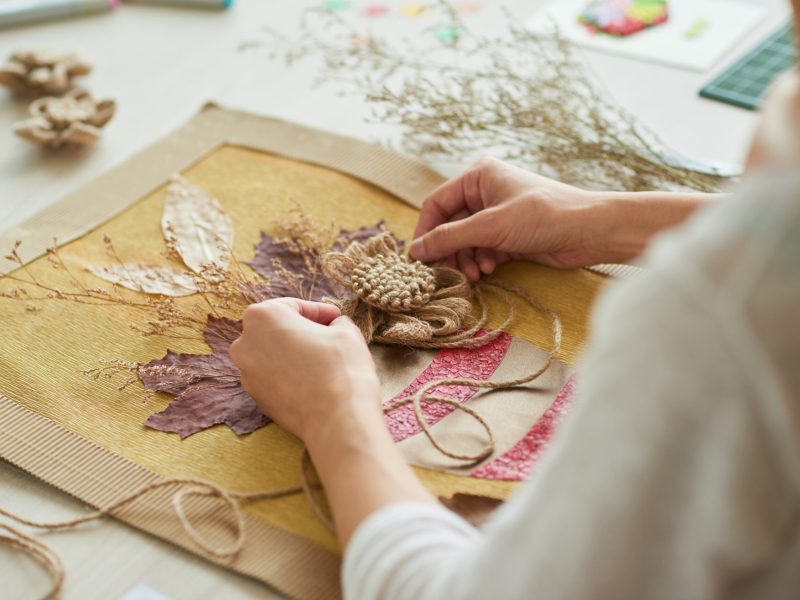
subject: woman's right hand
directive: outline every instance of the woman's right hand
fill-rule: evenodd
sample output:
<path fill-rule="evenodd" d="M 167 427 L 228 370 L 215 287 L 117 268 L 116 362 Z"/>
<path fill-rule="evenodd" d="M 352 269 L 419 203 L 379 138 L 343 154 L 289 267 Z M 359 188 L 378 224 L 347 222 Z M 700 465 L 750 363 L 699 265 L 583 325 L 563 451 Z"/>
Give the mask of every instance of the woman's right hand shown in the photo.
<path fill-rule="evenodd" d="M 599 241 L 593 239 L 586 224 L 591 218 L 591 209 L 602 196 L 546 178 L 493 158 L 485 158 L 462 175 L 447 182 L 431 194 L 424 203 L 410 250 L 411 257 L 426 262 L 443 260 L 451 267 L 460 269 L 471 280 L 477 280 L 481 274 L 491 274 L 497 265 L 512 259 L 526 259 L 561 268 L 570 268 L 596 264 L 601 253 L 593 246 Z"/>
<path fill-rule="evenodd" d="M 625 263 L 639 256 L 658 232 L 682 223 L 699 208 L 720 197 L 716 194 L 669 192 L 591 192 L 558 182 L 492 158 L 481 160 L 464 174 L 443 184 L 424 202 L 410 251 L 411 257 L 426 262 L 444 261 L 449 266 L 459 269 L 473 282 L 483 274 L 491 274 L 497 265 L 512 259 L 525 259 L 560 268 L 574 268 L 605 263 Z"/>

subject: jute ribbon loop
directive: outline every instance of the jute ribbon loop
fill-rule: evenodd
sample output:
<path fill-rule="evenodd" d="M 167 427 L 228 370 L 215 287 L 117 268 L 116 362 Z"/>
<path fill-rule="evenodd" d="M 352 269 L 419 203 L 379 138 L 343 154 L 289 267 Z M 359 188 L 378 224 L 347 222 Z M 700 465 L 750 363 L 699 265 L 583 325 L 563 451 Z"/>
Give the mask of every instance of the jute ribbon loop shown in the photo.
<path fill-rule="evenodd" d="M 430 267 L 409 260 L 400 254 L 393 237 L 387 233 L 373 237 L 365 243 L 354 242 L 343 252 L 332 252 L 322 258 L 325 272 L 352 294 L 352 298 L 326 300 L 336 305 L 356 322 L 368 342 L 395 344 L 421 349 L 466 348 L 484 345 L 500 336 L 515 320 L 515 307 L 511 297 L 515 296 L 550 319 L 553 345 L 544 363 L 525 376 L 501 382 L 459 378 L 451 378 L 430 382 L 409 397 L 399 400 L 384 408 L 386 414 L 411 403 L 416 422 L 434 448 L 443 455 L 470 466 L 480 463 L 494 454 L 495 442 L 492 428 L 480 414 L 468 406 L 435 392 L 443 386 L 464 386 L 492 391 L 517 387 L 530 383 L 547 371 L 561 350 L 562 324 L 556 313 L 520 288 L 499 280 L 489 280 L 472 286 L 459 271 L 440 267 Z M 333 530 L 333 523 L 313 491 L 320 485 L 312 480 L 312 463 L 305 448 L 300 463 L 300 485 L 250 493 L 230 492 L 210 482 L 191 478 L 175 478 L 156 481 L 104 508 L 74 519 L 52 523 L 37 522 L 20 517 L 0 508 L 0 515 L 27 527 L 49 531 L 62 530 L 100 519 L 150 492 L 166 487 L 178 487 L 171 497 L 175 515 L 186 533 L 206 556 L 225 559 L 235 557 L 245 544 L 245 525 L 241 505 L 247 502 L 304 493 L 321 522 Z M 487 435 L 482 449 L 470 454 L 448 450 L 435 438 L 422 410 L 422 404 L 433 402 L 444 404 L 473 418 Z M 199 497 L 219 498 L 226 506 L 234 521 L 234 541 L 226 546 L 221 546 L 205 538 L 189 520 L 185 507 L 186 499 Z M 0 522 L 0 541 L 27 553 L 51 574 L 54 585 L 45 598 L 58 598 L 63 587 L 64 569 L 60 559 L 48 546 L 13 527 Z M 485 331 L 489 316 L 484 294 L 487 290 L 502 295 L 508 311 L 503 323 L 496 329 Z M 472 299 L 476 299 L 480 312 L 476 319 L 472 317 Z"/>

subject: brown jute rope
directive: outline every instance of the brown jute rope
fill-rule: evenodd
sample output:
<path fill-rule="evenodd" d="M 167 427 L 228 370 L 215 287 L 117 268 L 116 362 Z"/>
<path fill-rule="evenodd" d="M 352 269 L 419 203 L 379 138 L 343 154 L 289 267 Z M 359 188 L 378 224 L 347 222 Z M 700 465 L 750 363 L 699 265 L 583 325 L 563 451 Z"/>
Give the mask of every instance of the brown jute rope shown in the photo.
<path fill-rule="evenodd" d="M 356 300 L 332 301 L 356 321 L 369 342 L 399 344 L 420 349 L 465 348 L 481 346 L 499 337 L 513 322 L 516 314 L 511 295 L 515 295 L 550 319 L 553 342 L 546 361 L 529 374 L 515 379 L 497 382 L 463 378 L 451 378 L 430 382 L 409 397 L 399 400 L 384 408 L 386 414 L 408 404 L 412 405 L 416 422 L 434 448 L 443 455 L 471 466 L 481 462 L 494 453 L 495 441 L 492 429 L 482 416 L 468 406 L 434 392 L 442 386 L 464 386 L 492 391 L 517 387 L 534 381 L 547 371 L 561 350 L 562 324 L 556 313 L 522 289 L 504 281 L 492 280 L 471 286 L 457 270 L 425 267 L 399 256 L 396 245 L 384 235 L 368 240 L 365 248 L 356 241 L 344 252 L 324 263 L 327 272 L 342 284 L 347 284 L 350 276 L 360 288 L 354 290 L 360 295 Z M 170 478 L 148 484 L 108 506 L 74 519 L 49 523 L 32 521 L 0 508 L 0 515 L 20 525 L 47 531 L 70 529 L 102 518 L 155 490 L 167 487 L 178 487 L 171 497 L 175 514 L 185 532 L 206 556 L 227 559 L 238 554 L 246 542 L 242 503 L 304 493 L 319 519 L 332 530 L 334 525 L 313 491 L 319 484 L 312 481 L 310 456 L 305 448 L 300 462 L 300 485 L 248 493 L 227 491 L 213 483 L 194 478 Z M 422 404 L 432 402 L 445 404 L 472 417 L 486 433 L 486 444 L 476 454 L 463 454 L 446 449 L 435 437 L 422 411 Z M 235 536 L 233 542 L 226 546 L 217 545 L 205 539 L 190 521 L 185 510 L 185 501 L 193 497 L 220 498 L 233 517 Z M 50 547 L 11 526 L 0 523 L 0 541 L 28 554 L 50 573 L 54 584 L 45 599 L 60 598 L 66 572 L 60 559 Z M 508 308 L 508 315 L 498 328 L 476 335 L 487 326 L 489 313 L 484 294 L 486 290 L 501 294 Z M 477 299 L 481 315 L 467 328 L 466 321 L 471 316 L 471 297 Z M 376 252 L 390 253 L 379 261 Z M 365 260 L 364 266 L 353 260 L 353 256 Z M 397 286 L 400 290 L 388 289 L 386 285 Z M 430 287 L 432 281 L 443 285 Z"/>
<path fill-rule="evenodd" d="M 50 547 L 16 528 L 9 525 L 0 523 L 0 542 L 12 547 L 28 555 L 41 565 L 50 575 L 53 582 L 51 588 L 43 598 L 45 600 L 54 600 L 60 597 L 63 587 L 65 576 L 65 571 L 61 559 Z"/>
<path fill-rule="evenodd" d="M 304 475 L 302 485 L 248 493 L 227 491 L 210 482 L 192 478 L 173 478 L 152 482 L 106 507 L 75 518 L 57 522 L 39 522 L 22 517 L 0 507 L 0 515 L 21 525 L 46 531 L 57 531 L 74 528 L 82 524 L 95 521 L 110 515 L 116 510 L 158 489 L 177 486 L 178 490 L 172 496 L 173 509 L 182 527 L 187 534 L 208 557 L 229 558 L 238 554 L 245 543 L 245 530 L 241 504 L 247 502 L 281 497 L 307 491 L 310 495 L 311 490 Z M 218 546 L 204 539 L 186 515 L 185 502 L 190 497 L 216 497 L 222 499 L 234 518 L 235 539 L 229 546 Z M 58 555 L 48 546 L 14 527 L 0 522 L 0 530 L 6 531 L 8 535 L 0 533 L 0 542 L 14 547 L 30 556 L 44 567 L 51 576 L 53 583 L 50 591 L 43 597 L 48 600 L 59 598 L 63 589 L 65 574 L 64 566 Z"/>

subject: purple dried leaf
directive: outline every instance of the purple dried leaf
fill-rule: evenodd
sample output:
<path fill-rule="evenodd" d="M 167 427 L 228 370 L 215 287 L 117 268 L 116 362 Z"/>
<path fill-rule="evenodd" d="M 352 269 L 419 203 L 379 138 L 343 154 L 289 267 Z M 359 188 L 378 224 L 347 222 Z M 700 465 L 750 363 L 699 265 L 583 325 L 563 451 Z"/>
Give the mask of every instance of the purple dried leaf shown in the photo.
<path fill-rule="evenodd" d="M 230 345 L 241 334 L 241 323 L 223 318 L 209 317 L 204 334 L 205 339 L 212 351 L 211 355 L 180 354 L 170 351 L 162 358 L 139 366 L 138 374 L 146 390 L 170 393 L 174 398 L 166 409 L 149 417 L 145 422 L 147 426 L 161 431 L 178 433 L 183 438 L 220 423 L 225 423 L 239 435 L 250 433 L 272 421 L 262 414 L 254 400 L 241 387 L 239 371 L 230 358 L 228 352 Z"/>

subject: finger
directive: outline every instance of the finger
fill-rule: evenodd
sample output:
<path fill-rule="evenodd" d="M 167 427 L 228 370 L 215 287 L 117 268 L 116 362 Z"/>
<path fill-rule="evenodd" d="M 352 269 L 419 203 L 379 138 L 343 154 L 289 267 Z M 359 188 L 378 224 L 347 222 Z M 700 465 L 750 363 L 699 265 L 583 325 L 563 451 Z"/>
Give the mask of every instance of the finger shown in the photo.
<path fill-rule="evenodd" d="M 505 252 L 495 252 L 494 255 L 495 266 L 495 270 L 500 266 L 513 260 L 515 260 L 511 255 Z"/>
<path fill-rule="evenodd" d="M 450 268 L 457 270 L 459 269 L 457 253 L 444 259 L 444 265 Z M 471 215 L 464 209 L 459 211 L 449 219 L 452 221 L 460 220 L 468 217 Z"/>
<path fill-rule="evenodd" d="M 450 220 L 453 215 L 465 207 L 461 182 L 463 175 L 446 182 L 429 195 L 423 203 L 418 222 L 414 232 L 414 239 L 426 233 L 441 224 Z"/>
<path fill-rule="evenodd" d="M 442 224 L 451 220 L 453 215 L 463 210 L 469 213 L 480 209 L 480 189 L 479 184 L 481 169 L 480 165 L 475 165 L 463 174 L 446 182 L 429 195 L 424 201 L 417 226 L 414 233 L 414 240 Z"/>
<path fill-rule="evenodd" d="M 311 301 L 294 298 L 279 298 L 269 302 L 277 302 L 288 306 L 297 312 L 300 316 L 317 323 L 324 325 L 328 325 L 335 319 L 342 315 L 339 308 L 331 304 Z"/>
<path fill-rule="evenodd" d="M 490 275 L 495 270 L 496 266 L 495 253 L 493 250 L 485 248 L 477 248 L 475 252 L 475 260 L 481 272 L 486 275 Z"/>
<path fill-rule="evenodd" d="M 229 356 L 233 362 L 237 367 L 241 369 L 240 362 L 240 356 L 241 340 L 241 336 L 233 341 L 229 347 L 228 352 Z"/>
<path fill-rule="evenodd" d="M 457 253 L 459 270 L 471 281 L 477 281 L 480 277 L 480 271 L 477 264 L 474 259 L 474 251 L 470 248 L 468 249 L 461 250 Z"/>
<path fill-rule="evenodd" d="M 441 259 L 466 248 L 479 247 L 492 248 L 496 243 L 497 233 L 490 224 L 494 221 L 494 209 L 488 209 L 461 220 L 441 224 L 431 231 L 412 242 L 410 249 L 410 253 L 413 258 L 426 262 L 430 262 Z"/>

